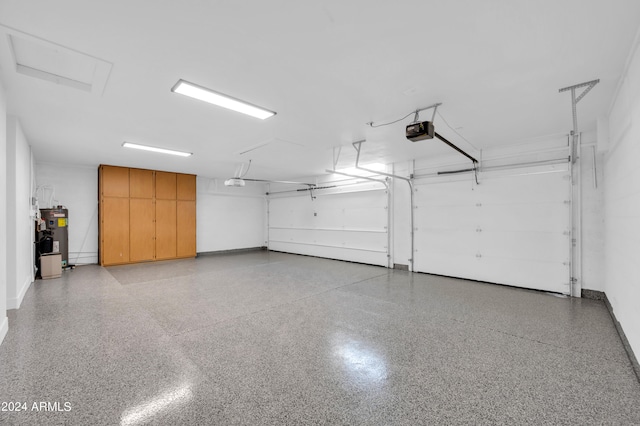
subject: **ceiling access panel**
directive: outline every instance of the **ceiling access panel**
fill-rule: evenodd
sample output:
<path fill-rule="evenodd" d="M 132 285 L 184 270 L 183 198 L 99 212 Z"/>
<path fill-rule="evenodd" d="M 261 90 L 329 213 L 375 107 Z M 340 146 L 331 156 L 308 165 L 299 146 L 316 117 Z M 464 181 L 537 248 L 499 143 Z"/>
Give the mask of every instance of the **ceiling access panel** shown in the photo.
<path fill-rule="evenodd" d="M 99 97 L 103 94 L 113 66 L 110 62 L 73 49 L 0 24 L 0 34 L 6 34 L 9 47 L 10 58 L 4 57 L 3 62 L 11 64 L 14 71 L 19 74 L 55 84 L 87 92 Z"/>

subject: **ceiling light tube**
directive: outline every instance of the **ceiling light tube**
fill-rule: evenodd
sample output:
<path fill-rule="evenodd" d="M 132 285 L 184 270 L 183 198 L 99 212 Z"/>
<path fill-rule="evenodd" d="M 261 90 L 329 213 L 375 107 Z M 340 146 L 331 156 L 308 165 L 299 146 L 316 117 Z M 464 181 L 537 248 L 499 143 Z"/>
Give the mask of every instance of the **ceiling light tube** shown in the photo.
<path fill-rule="evenodd" d="M 173 155 L 185 157 L 188 157 L 192 155 L 192 153 L 173 150 L 155 147 L 124 142 L 122 145 L 123 147 L 155 152 L 160 153 Z"/>
<path fill-rule="evenodd" d="M 229 96 L 189 82 L 181 79 L 173 87 L 170 91 L 177 93 L 206 102 L 235 111 L 249 115 L 263 120 L 276 114 L 276 113 Z"/>

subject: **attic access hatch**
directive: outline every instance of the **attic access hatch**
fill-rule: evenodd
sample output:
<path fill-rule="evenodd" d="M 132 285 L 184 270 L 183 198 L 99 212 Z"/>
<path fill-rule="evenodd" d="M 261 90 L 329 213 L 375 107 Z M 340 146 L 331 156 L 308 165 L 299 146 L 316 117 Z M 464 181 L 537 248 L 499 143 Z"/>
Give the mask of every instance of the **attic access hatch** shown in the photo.
<path fill-rule="evenodd" d="M 105 87 L 112 68 L 111 63 L 61 45 L 0 25 L 0 31 L 5 33 L 9 47 L 12 65 L 16 73 L 101 96 Z"/>

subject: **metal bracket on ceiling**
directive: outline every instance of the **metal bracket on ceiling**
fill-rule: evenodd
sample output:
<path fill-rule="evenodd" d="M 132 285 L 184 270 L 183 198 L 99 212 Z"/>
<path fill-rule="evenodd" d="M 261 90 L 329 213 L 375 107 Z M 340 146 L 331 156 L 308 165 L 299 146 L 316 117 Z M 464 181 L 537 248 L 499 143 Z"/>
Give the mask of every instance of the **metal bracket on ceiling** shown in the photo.
<path fill-rule="evenodd" d="M 339 159 L 341 153 L 342 146 L 333 147 L 333 170 L 326 169 L 325 171 L 329 173 L 341 175 L 349 177 L 367 180 L 379 183 L 383 185 L 388 189 L 388 185 L 386 181 L 372 178 L 371 177 L 355 175 L 356 174 L 347 173 L 336 170 Z"/>
<path fill-rule="evenodd" d="M 594 80 L 566 87 L 559 89 L 559 93 L 567 91 L 571 92 L 572 103 L 572 107 L 573 129 L 571 134 L 573 138 L 572 149 L 572 158 L 571 160 L 574 164 L 576 160 L 576 146 L 578 134 L 577 109 L 577 103 L 601 80 L 597 79 Z M 580 95 L 576 96 L 576 89 L 584 88 L 585 88 Z"/>
<path fill-rule="evenodd" d="M 571 91 L 574 102 L 576 104 L 601 80 L 597 79 L 591 81 L 574 85 L 559 89 L 559 93 L 566 91 Z M 576 99 L 575 94 L 575 90 L 583 87 L 587 87 Z"/>
<path fill-rule="evenodd" d="M 442 103 L 435 103 L 437 104 L 430 105 L 430 106 L 419 109 L 416 110 L 414 116 L 413 123 L 415 123 L 419 122 L 419 113 L 426 110 L 434 108 L 433 109 L 433 113 L 431 121 L 432 122 L 434 121 L 438 106 L 442 105 Z"/>
<path fill-rule="evenodd" d="M 362 176 L 350 173 L 343 172 L 335 170 L 325 169 L 325 172 L 333 174 L 336 174 L 353 178 L 366 180 L 371 181 L 382 184 L 386 188 L 388 189 L 388 183 L 386 179 L 384 180 L 375 179 L 367 176 Z"/>
<path fill-rule="evenodd" d="M 433 106 L 433 111 L 432 118 L 431 122 L 433 123 L 435 119 L 436 114 L 438 106 L 442 105 L 440 104 L 442 103 L 438 103 Z"/>

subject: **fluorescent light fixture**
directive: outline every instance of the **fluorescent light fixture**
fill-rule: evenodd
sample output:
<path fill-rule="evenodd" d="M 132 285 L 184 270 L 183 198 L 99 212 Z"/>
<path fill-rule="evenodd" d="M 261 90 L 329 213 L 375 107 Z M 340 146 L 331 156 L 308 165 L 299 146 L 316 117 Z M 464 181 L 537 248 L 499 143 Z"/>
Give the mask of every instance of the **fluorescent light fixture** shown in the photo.
<path fill-rule="evenodd" d="M 123 147 L 155 152 L 159 153 L 168 154 L 185 157 L 189 157 L 193 153 L 172 150 L 161 148 L 143 145 L 136 144 L 125 142 L 122 145 Z"/>
<path fill-rule="evenodd" d="M 249 115 L 263 120 L 276 114 L 276 113 L 229 96 L 189 82 L 180 79 L 173 87 L 170 91 L 177 93 L 206 102 L 235 111 Z"/>

